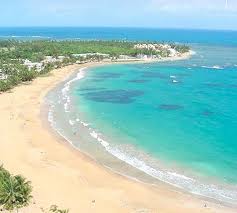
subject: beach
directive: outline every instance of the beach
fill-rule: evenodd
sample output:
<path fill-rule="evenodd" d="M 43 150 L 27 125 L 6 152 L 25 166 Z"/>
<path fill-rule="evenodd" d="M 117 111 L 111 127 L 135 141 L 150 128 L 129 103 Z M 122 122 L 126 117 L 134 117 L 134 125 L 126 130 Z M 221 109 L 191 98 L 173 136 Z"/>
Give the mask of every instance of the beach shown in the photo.
<path fill-rule="evenodd" d="M 140 212 L 236 212 L 232 208 L 223 206 L 219 204 L 196 197 L 190 194 L 181 192 L 175 188 L 163 183 L 156 186 L 140 183 L 130 179 L 114 173 L 100 165 L 88 157 L 72 147 L 62 138 L 51 130 L 49 125 L 46 121 L 45 114 L 42 109 L 45 95 L 52 89 L 61 82 L 66 80 L 69 76 L 84 67 L 98 65 L 98 63 L 91 63 L 82 65 L 72 65 L 52 71 L 49 76 L 37 78 L 33 82 L 19 86 L 7 93 L 0 94 L 0 115 L 1 119 L 0 126 L 1 131 L 0 140 L 0 162 L 7 169 L 14 174 L 21 174 L 32 182 L 33 190 L 33 201 L 29 206 L 19 212 L 32 212 L 36 213 L 41 212 L 41 208 L 47 208 L 54 204 L 58 205 L 61 208 L 68 208 L 72 213 L 85 212 Z"/>

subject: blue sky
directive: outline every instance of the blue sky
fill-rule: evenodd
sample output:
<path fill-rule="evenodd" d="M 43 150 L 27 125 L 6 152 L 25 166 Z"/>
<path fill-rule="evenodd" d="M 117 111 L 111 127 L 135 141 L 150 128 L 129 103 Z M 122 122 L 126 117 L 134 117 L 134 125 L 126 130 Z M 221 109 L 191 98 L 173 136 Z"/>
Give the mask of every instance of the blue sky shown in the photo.
<path fill-rule="evenodd" d="M 1 0 L 0 26 L 115 26 L 113 27 L 121 26 L 171 28 L 197 28 L 220 29 L 230 29 L 237 30 L 237 0 L 227 0 L 227 5 L 225 0 Z"/>

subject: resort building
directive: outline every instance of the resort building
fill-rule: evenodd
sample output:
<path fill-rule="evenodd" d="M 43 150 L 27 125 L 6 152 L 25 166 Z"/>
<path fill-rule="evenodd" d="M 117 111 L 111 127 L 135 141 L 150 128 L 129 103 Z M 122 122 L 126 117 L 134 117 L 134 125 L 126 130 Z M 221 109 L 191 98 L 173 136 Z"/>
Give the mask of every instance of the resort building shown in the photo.
<path fill-rule="evenodd" d="M 0 80 L 6 80 L 8 76 L 6 74 L 5 75 L 1 69 L 0 70 Z"/>
<path fill-rule="evenodd" d="M 25 59 L 23 64 L 28 67 L 29 70 L 33 69 L 31 68 L 36 68 L 36 70 L 40 72 L 43 68 L 43 63 L 39 62 L 36 62 L 34 63 L 27 59 Z"/>

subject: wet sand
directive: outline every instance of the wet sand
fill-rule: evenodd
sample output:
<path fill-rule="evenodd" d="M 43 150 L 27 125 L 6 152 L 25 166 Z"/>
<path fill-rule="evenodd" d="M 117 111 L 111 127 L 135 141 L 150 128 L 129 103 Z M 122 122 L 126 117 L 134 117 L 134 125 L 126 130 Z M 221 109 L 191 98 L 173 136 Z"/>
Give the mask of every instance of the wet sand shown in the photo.
<path fill-rule="evenodd" d="M 132 213 L 163 212 L 236 212 L 231 208 L 222 206 L 212 202 L 197 198 L 190 194 L 182 192 L 162 182 L 156 186 L 149 185 L 137 182 L 114 173 L 98 164 L 88 157 L 71 147 L 65 140 L 49 129 L 49 125 L 42 120 L 42 116 L 41 109 L 44 102 L 44 97 L 49 91 L 76 71 L 83 67 L 95 65 L 95 63 L 81 65 L 73 65 L 53 71 L 46 77 L 41 77 L 28 84 L 21 85 L 12 90 L 11 92 L 0 94 L 0 115 L 1 119 L 0 126 L 1 131 L 0 138 L 0 163 L 14 174 L 21 174 L 31 181 L 33 186 L 33 199 L 31 205 L 19 212 L 32 212 L 36 213 L 41 212 L 41 208 L 48 208 L 50 205 L 55 204 L 61 207 L 70 209 L 70 213 L 80 213 L 101 212 L 105 213 L 128 212 Z"/>

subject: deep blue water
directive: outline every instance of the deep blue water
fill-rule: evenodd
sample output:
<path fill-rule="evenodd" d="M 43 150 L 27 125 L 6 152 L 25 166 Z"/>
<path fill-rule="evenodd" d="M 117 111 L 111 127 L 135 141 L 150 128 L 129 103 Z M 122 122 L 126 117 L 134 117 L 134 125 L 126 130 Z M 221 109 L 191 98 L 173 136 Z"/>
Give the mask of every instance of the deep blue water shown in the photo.
<path fill-rule="evenodd" d="M 120 28 L 98 27 L 17 27 L 13 28 L 0 28 L 0 38 L 5 39 L 40 39 L 87 39 L 128 40 L 165 41 L 187 43 L 201 43 L 208 44 L 231 45 L 237 45 L 237 31 L 226 31 L 196 30 L 174 29 L 160 29 L 138 28 Z"/>

